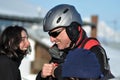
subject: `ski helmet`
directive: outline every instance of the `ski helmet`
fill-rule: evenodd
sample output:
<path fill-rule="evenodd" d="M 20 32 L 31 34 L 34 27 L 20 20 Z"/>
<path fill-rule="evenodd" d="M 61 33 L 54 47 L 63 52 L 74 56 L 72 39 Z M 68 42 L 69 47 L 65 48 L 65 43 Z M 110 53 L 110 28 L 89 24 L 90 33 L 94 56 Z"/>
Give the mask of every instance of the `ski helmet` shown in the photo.
<path fill-rule="evenodd" d="M 77 11 L 74 6 L 66 4 L 60 4 L 62 5 L 58 5 L 54 7 L 50 10 L 48 12 L 45 17 L 43 21 L 43 28 L 45 32 L 46 32 L 58 27 L 68 27 L 72 22 L 76 22 L 81 25 L 82 25 L 82 20 L 80 15 Z"/>

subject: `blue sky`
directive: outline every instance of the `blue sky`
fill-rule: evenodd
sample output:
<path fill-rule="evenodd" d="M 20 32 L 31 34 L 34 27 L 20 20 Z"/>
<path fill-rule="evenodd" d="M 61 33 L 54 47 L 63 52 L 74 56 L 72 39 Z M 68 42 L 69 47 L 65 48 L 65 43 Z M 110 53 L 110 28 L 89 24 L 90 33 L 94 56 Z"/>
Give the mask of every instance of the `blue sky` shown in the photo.
<path fill-rule="evenodd" d="M 81 15 L 83 19 L 85 17 L 90 17 L 92 15 L 97 15 L 99 16 L 99 20 L 104 21 L 108 24 L 107 25 L 120 32 L 120 8 L 119 10 L 120 6 L 120 0 L 27 0 L 28 2 L 34 5 L 42 7 L 46 9 L 47 10 L 48 10 L 55 6 L 56 5 L 63 3 L 64 4 L 70 4 L 74 5 Z"/>

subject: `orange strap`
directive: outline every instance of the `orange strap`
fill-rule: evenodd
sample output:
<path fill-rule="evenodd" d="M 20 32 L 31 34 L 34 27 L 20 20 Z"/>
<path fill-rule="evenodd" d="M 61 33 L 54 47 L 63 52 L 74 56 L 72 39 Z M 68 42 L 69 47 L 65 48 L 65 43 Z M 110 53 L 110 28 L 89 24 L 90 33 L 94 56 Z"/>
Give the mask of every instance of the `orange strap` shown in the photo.
<path fill-rule="evenodd" d="M 88 49 L 90 49 L 94 46 L 95 46 L 99 45 L 99 42 L 93 39 L 94 40 L 91 40 L 87 41 L 85 45 L 84 44 L 84 49 L 90 50 Z"/>
<path fill-rule="evenodd" d="M 84 41 L 86 42 L 82 42 L 84 43 L 77 48 L 83 48 L 89 50 L 94 46 L 100 45 L 99 41 L 97 39 L 93 38 L 88 38 L 88 39 Z"/>

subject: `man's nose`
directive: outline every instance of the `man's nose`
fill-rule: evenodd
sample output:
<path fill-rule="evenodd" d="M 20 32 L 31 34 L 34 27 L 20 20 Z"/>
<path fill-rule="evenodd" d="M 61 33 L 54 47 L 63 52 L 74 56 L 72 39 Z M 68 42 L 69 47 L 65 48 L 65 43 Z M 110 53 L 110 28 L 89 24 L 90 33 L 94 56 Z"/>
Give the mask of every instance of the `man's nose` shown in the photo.
<path fill-rule="evenodd" d="M 55 42 L 55 38 L 51 36 L 50 35 L 50 40 L 51 42 Z"/>

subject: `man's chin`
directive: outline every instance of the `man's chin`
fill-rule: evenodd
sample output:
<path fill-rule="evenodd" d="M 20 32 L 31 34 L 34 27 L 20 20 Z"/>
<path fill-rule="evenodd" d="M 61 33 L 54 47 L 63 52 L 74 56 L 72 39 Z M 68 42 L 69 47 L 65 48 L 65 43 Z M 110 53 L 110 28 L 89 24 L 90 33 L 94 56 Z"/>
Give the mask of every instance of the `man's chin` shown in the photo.
<path fill-rule="evenodd" d="M 60 50 L 65 49 L 62 47 L 58 46 L 59 51 Z"/>
<path fill-rule="evenodd" d="M 65 50 L 67 48 L 59 47 L 57 48 L 60 50 Z"/>

